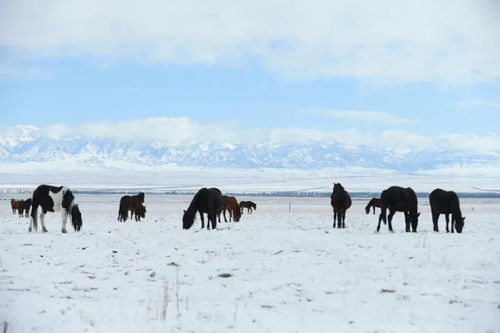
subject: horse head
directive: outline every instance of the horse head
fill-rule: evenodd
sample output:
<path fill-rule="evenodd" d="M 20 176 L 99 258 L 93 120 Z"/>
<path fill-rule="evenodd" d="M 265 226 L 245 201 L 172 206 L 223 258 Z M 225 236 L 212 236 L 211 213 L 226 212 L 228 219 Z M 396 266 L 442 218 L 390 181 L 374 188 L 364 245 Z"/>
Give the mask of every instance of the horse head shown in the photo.
<path fill-rule="evenodd" d="M 420 213 L 415 214 L 411 214 L 410 212 L 409 216 L 411 224 L 412 230 L 414 232 L 418 231 L 417 230 L 418 224 L 418 219 L 420 215 Z"/>
<path fill-rule="evenodd" d="M 194 210 L 184 210 L 183 219 L 183 229 L 185 229 L 186 230 L 191 228 L 194 223 L 196 211 Z"/>
<path fill-rule="evenodd" d="M 82 226 L 82 217 L 81 213 L 77 204 L 74 204 L 71 210 L 71 214 L 72 224 L 75 230 L 76 231 L 80 231 L 80 230 Z"/>
<path fill-rule="evenodd" d="M 146 210 L 146 206 L 142 205 L 140 205 L 136 213 L 142 218 L 145 218 Z"/>
<path fill-rule="evenodd" d="M 233 218 L 235 222 L 239 222 L 239 221 L 241 217 L 241 210 L 239 209 L 234 209 L 233 212 Z"/>
<path fill-rule="evenodd" d="M 334 185 L 333 192 L 336 193 L 342 193 L 344 190 L 343 185 L 342 187 L 341 183 L 334 183 Z"/>
<path fill-rule="evenodd" d="M 461 233 L 463 229 L 465 220 L 465 217 L 459 217 L 455 222 L 455 228 L 457 232 L 457 233 Z"/>

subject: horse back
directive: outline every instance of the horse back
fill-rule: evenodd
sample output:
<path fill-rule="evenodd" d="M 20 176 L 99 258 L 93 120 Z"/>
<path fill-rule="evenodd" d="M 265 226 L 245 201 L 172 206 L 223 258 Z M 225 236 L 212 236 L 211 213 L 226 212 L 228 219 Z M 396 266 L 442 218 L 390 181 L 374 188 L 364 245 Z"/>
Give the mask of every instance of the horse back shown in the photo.
<path fill-rule="evenodd" d="M 222 193 L 219 189 L 215 188 L 201 188 L 196 194 L 191 202 L 190 207 L 203 213 L 208 213 L 213 210 L 216 214 L 223 210 L 223 200 Z"/>
<path fill-rule="evenodd" d="M 415 210 L 416 212 L 417 206 L 417 198 L 415 192 L 410 188 L 404 188 L 397 186 L 392 186 L 382 192 L 380 197 L 382 206 L 389 207 L 397 210 L 398 211 L 402 211 Z"/>
<path fill-rule="evenodd" d="M 439 188 L 432 191 L 429 196 L 429 201 L 431 208 L 434 212 L 443 213 L 453 213 L 460 209 L 459 205 L 459 201 L 458 197 L 456 193 L 452 191 L 445 191 Z"/>

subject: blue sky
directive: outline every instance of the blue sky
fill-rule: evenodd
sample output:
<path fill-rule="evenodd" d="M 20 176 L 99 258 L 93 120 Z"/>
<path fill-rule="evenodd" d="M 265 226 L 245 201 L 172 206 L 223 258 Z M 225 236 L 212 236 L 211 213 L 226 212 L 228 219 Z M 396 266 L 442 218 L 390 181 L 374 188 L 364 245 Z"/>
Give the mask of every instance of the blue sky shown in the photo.
<path fill-rule="evenodd" d="M 39 8 L 28 2 L 4 1 L 0 7 L 0 107 L 3 126 L 30 124 L 46 128 L 58 123 L 74 128 L 86 123 L 97 123 L 112 127 L 114 123 L 157 117 L 164 119 L 183 117 L 198 125 L 211 124 L 214 131 L 232 127 L 235 131 L 292 130 L 316 133 L 350 130 L 373 135 L 396 131 L 422 136 L 469 135 L 497 135 L 500 118 L 500 47 L 498 43 L 500 7 L 489 1 L 425 2 L 414 3 L 411 11 L 396 1 L 385 1 L 379 6 L 349 2 L 298 2 L 292 7 L 281 1 L 228 4 L 219 0 L 205 6 L 191 1 L 181 4 L 151 1 L 139 8 L 132 2 L 108 2 L 105 6 L 91 0 L 84 6 L 77 2 L 50 2 Z"/>

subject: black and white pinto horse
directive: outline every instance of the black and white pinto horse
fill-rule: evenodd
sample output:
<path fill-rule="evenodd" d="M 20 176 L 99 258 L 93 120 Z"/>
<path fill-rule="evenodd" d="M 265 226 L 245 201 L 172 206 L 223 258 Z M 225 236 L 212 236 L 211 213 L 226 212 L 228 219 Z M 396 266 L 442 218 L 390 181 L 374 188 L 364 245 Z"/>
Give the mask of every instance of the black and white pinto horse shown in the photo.
<path fill-rule="evenodd" d="M 47 185 L 39 185 L 34 191 L 32 195 L 32 206 L 30 220 L 29 231 L 31 233 L 33 226 L 36 232 L 38 228 L 37 212 L 39 207 L 41 208 L 40 216 L 40 220 L 43 232 L 47 232 L 44 221 L 45 214 L 48 212 L 52 212 L 61 211 L 62 217 L 62 232 L 66 234 L 66 225 L 68 216 L 71 216 L 71 221 L 75 231 L 80 231 L 82 224 L 82 216 L 73 194 L 69 188 L 65 186 L 56 187 Z"/>

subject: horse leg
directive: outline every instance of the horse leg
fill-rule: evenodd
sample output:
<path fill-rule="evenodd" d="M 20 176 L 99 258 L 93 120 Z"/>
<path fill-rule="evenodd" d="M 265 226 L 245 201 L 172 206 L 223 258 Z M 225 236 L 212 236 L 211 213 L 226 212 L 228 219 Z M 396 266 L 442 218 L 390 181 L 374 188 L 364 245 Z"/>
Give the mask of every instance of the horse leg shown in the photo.
<path fill-rule="evenodd" d="M 62 221 L 62 225 L 61 232 L 63 233 L 67 233 L 66 227 L 68 218 L 70 215 L 70 214 L 67 210 L 63 208 L 61 211 Z"/>
<path fill-rule="evenodd" d="M 209 210 L 208 215 L 207 213 L 208 219 L 207 226 L 211 220 L 212 225 L 212 230 L 214 230 L 216 229 L 217 221 L 215 218 L 215 212 L 213 210 Z"/>
<path fill-rule="evenodd" d="M 223 209 L 223 214 L 225 222 L 227 223 L 228 222 L 226 218 L 226 208 Z"/>
<path fill-rule="evenodd" d="M 43 232 L 47 232 L 47 229 L 46 229 L 44 221 L 45 213 L 42 208 L 42 210 L 39 216 L 40 218 L 40 222 L 42 229 Z M 36 227 L 35 230 L 37 229 Z"/>
<path fill-rule="evenodd" d="M 449 233 L 449 214 L 443 214 L 445 215 L 446 223 L 446 232 Z"/>
<path fill-rule="evenodd" d="M 30 218 L 30 222 L 28 230 L 30 232 L 32 232 L 33 226 L 36 225 L 37 225 L 37 214 L 36 216 L 38 206 L 33 206 L 32 209 Z"/>
<path fill-rule="evenodd" d="M 379 217 L 379 219 L 376 232 L 379 232 L 380 230 L 381 221 L 383 221 L 385 225 L 386 223 L 386 207 L 382 207 L 381 210 Z"/>
<path fill-rule="evenodd" d="M 346 210 L 344 210 L 343 213 L 343 228 L 345 228 L 345 224 Z"/>
<path fill-rule="evenodd" d="M 201 221 L 202 226 L 202 230 L 204 227 L 204 217 L 202 212 L 200 211 L 199 213 Z M 210 229 L 210 226 L 208 222 L 207 224 L 207 228 Z"/>
<path fill-rule="evenodd" d="M 451 224 L 451 233 L 454 233 L 455 227 L 455 221 L 454 216 L 452 213 Z M 447 215 L 448 217 L 448 214 Z"/>
<path fill-rule="evenodd" d="M 439 213 L 438 213 L 433 210 L 431 211 L 432 215 L 433 225 L 433 229 L 435 232 L 439 232 L 438 221 L 439 217 Z M 448 223 L 447 225 L 447 232 L 448 230 Z"/>
<path fill-rule="evenodd" d="M 397 212 L 394 210 L 390 209 L 388 217 L 388 225 L 389 231 L 393 232 L 392 223 L 392 219 L 394 215 Z"/>

